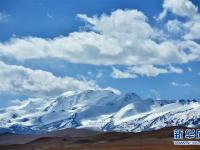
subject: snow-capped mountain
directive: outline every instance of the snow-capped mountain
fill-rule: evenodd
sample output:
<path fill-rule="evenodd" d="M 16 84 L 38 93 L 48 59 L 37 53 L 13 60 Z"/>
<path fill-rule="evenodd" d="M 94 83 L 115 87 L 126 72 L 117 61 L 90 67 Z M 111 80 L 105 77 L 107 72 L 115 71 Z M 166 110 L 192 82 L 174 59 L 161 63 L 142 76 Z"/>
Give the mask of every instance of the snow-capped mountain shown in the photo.
<path fill-rule="evenodd" d="M 148 99 L 144 100 L 137 95 L 133 93 L 122 94 L 118 95 L 111 91 L 97 91 L 89 90 L 82 92 L 68 92 L 56 97 L 47 98 L 29 99 L 25 101 L 18 102 L 11 106 L 0 110 L 0 133 L 11 132 L 19 134 L 41 134 L 50 131 L 58 130 L 66 128 L 88 128 L 103 131 L 130 131 L 137 132 L 162 128 L 168 126 L 177 126 L 200 127 L 200 102 L 195 100 L 156 100 Z"/>

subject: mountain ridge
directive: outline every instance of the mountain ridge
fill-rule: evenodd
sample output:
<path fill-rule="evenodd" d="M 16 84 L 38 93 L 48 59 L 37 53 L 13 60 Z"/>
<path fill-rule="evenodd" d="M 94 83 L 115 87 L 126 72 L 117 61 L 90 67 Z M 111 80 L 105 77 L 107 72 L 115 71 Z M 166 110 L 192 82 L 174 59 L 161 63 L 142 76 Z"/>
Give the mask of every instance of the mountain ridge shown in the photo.
<path fill-rule="evenodd" d="M 12 106 L 0 110 L 0 133 L 11 132 L 9 133 L 24 134 L 41 134 L 67 128 L 88 128 L 94 130 L 108 132 L 106 131 L 133 132 L 138 132 L 159 129 L 164 127 L 173 126 L 200 127 L 200 102 L 196 100 L 164 100 L 142 99 L 137 94 L 133 93 L 117 94 L 108 90 L 88 90 L 81 92 L 67 92 L 55 97 L 46 98 L 28 99 L 27 101 L 19 102 Z"/>

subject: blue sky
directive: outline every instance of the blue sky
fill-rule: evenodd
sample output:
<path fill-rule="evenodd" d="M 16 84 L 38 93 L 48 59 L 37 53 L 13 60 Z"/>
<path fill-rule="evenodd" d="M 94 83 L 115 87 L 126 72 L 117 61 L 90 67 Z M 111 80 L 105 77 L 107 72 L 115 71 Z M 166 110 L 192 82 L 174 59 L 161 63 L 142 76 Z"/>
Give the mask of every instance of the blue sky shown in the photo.
<path fill-rule="evenodd" d="M 53 96 L 69 90 L 104 89 L 110 89 L 122 92 L 134 92 L 145 98 L 152 97 L 158 99 L 187 99 L 200 98 L 200 41 L 200 24 L 199 1 L 180 0 L 180 4 L 173 0 L 101 0 L 101 2 L 94 0 L 62 0 L 58 1 L 54 0 L 18 0 L 14 1 L 10 0 L 0 0 L 0 68 L 0 107 L 8 105 L 12 100 L 19 99 L 25 99 L 31 97 L 40 97 Z"/>
<path fill-rule="evenodd" d="M 105 13 L 109 13 L 114 10 L 119 9 L 137 9 L 143 11 L 148 16 L 152 19 L 152 17 L 162 10 L 162 0 L 153 0 L 147 3 L 146 0 L 137 0 L 133 1 L 129 0 L 121 1 L 123 0 L 102 0 L 100 4 L 97 0 L 88 0 L 84 1 L 78 0 L 60 0 L 59 3 L 55 0 L 32 0 L 28 1 L 24 0 L 18 0 L 13 2 L 12 0 L 2 0 L 0 3 L 0 8 L 2 13 L 5 13 L 11 15 L 7 21 L 3 23 L 1 23 L 1 27 L 0 31 L 2 36 L 0 38 L 2 40 L 8 40 L 11 36 L 15 35 L 20 36 L 37 36 L 46 38 L 47 37 L 52 38 L 56 36 L 62 35 L 66 35 L 71 32 L 78 30 L 79 27 L 84 25 L 82 21 L 76 18 L 76 14 L 83 13 L 91 16 Z"/>

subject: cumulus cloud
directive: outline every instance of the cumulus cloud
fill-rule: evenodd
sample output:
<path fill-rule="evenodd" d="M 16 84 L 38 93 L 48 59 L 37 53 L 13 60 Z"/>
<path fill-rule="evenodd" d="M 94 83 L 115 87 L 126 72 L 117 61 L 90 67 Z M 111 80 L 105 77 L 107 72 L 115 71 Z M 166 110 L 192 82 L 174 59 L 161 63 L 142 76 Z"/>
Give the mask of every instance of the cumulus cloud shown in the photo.
<path fill-rule="evenodd" d="M 187 83 L 178 83 L 173 81 L 169 83 L 172 84 L 170 85 L 177 87 L 191 87 L 191 84 L 186 82 Z"/>
<path fill-rule="evenodd" d="M 163 7 L 164 8 L 163 12 L 159 15 L 159 19 L 163 19 L 167 14 L 167 11 L 171 12 L 176 15 L 184 17 L 190 17 L 194 15 L 198 12 L 198 8 L 189 0 L 179 0 L 177 3 L 177 0 L 164 0 Z"/>
<path fill-rule="evenodd" d="M 73 63 L 77 63 L 97 65 L 107 65 L 111 66 L 116 65 L 122 65 L 128 68 L 124 70 L 120 70 L 114 67 L 113 66 L 111 76 L 114 78 L 135 78 L 139 76 L 157 76 L 161 74 L 174 73 L 183 73 L 183 69 L 170 65 L 173 64 L 180 64 L 198 60 L 200 59 L 200 44 L 192 39 L 198 38 L 200 17 L 199 16 L 198 9 L 190 0 L 180 0 L 180 2 L 173 0 L 165 0 L 163 4 L 163 12 L 159 15 L 160 19 L 165 17 L 168 11 L 176 15 L 189 18 L 189 21 L 183 22 L 177 19 L 167 21 L 166 26 L 168 32 L 163 31 L 154 27 L 148 22 L 148 18 L 141 12 L 137 10 L 123 10 L 119 9 L 114 11 L 109 14 L 103 14 L 99 16 L 94 16 L 90 17 L 85 14 L 78 14 L 77 17 L 83 20 L 87 25 L 87 30 L 84 30 L 70 33 L 68 36 L 61 36 L 50 39 L 48 39 L 37 37 L 15 37 L 6 42 L 0 42 L 0 56 L 17 59 L 19 61 L 30 59 L 52 58 L 59 58 Z M 180 34 L 180 38 L 173 38 L 167 33 Z"/>
<path fill-rule="evenodd" d="M 185 31 L 185 27 L 184 27 L 182 22 L 176 19 L 174 20 L 169 20 L 166 25 L 168 31 L 175 34 L 181 34 Z"/>
<path fill-rule="evenodd" d="M 163 7 L 163 12 L 161 12 L 158 18 L 160 20 L 162 20 L 167 14 L 167 12 L 170 12 L 174 14 L 175 15 L 182 17 L 185 17 L 189 20 L 185 21 L 180 21 L 176 19 L 174 20 L 169 20 L 167 24 L 167 28 L 170 32 L 175 33 L 179 33 L 183 34 L 183 38 L 187 40 L 199 39 L 200 37 L 200 15 L 198 12 L 198 7 L 193 4 L 191 0 L 179 0 L 177 3 L 177 0 L 164 0 Z"/>
<path fill-rule="evenodd" d="M 102 89 L 97 85 L 96 85 L 94 81 L 80 80 L 70 77 L 58 77 L 49 72 L 44 71 L 40 70 L 31 70 L 31 69 L 20 66 L 12 65 L 8 65 L 2 62 L 0 62 L 0 93 L 5 92 L 9 92 L 15 94 L 19 94 L 26 95 L 31 97 L 50 96 L 61 94 L 62 92 L 69 91 L 81 91 L 91 89 Z M 109 87 L 105 89 L 109 89 L 114 91 L 118 91 Z"/>
<path fill-rule="evenodd" d="M 200 15 L 199 13 L 189 21 L 183 24 L 186 30 L 188 30 L 188 32 L 184 35 L 184 39 L 190 40 L 199 39 L 200 39 Z"/>
<path fill-rule="evenodd" d="M 170 65 L 166 67 L 156 67 L 152 65 L 140 65 L 142 66 L 137 66 L 129 67 L 127 70 L 123 71 L 122 71 L 118 69 L 113 67 L 111 76 L 114 78 L 135 78 L 139 76 L 155 77 L 161 74 L 172 73 L 179 73 L 177 74 L 183 73 L 183 70 L 181 68 L 175 67 L 171 65 Z"/>
<path fill-rule="evenodd" d="M 59 58 L 74 63 L 115 66 L 122 65 L 125 69 L 121 70 L 113 66 L 111 76 L 114 78 L 136 78 L 142 76 L 155 77 L 161 74 L 176 73 L 180 74 L 183 73 L 183 69 L 174 66 L 178 64 L 186 63 L 200 60 L 200 46 L 196 39 L 200 39 L 200 15 L 197 7 L 189 0 L 164 0 L 163 6 L 163 10 L 159 15 L 157 19 L 162 20 L 169 12 L 174 14 L 175 18 L 171 20 L 167 20 L 165 26 L 166 30 L 159 29 L 149 23 L 148 18 L 140 11 L 127 9 L 123 10 L 119 9 L 113 11 L 109 14 L 104 14 L 97 16 L 88 16 L 85 14 L 78 14 L 77 17 L 85 22 L 87 30 L 83 30 L 70 33 L 66 36 L 59 36 L 54 38 L 26 37 L 13 37 L 8 41 L 0 42 L 0 58 L 13 58 L 19 61 L 34 59 Z M 25 94 L 35 96 L 47 96 L 56 95 L 65 91 L 72 90 L 101 89 L 94 81 L 80 80 L 70 77 L 58 77 L 49 72 L 40 70 L 33 70 L 20 66 L 10 65 L 0 62 L 0 93 L 9 91 L 16 94 Z M 192 86 L 188 83 L 183 83 L 171 82 L 171 86 L 176 86 L 187 87 Z M 4 20 L 9 16 L 0 12 L 0 21 Z M 100 72 L 96 74 L 96 79 L 100 78 L 104 75 Z M 51 19 L 54 18 L 47 12 L 47 16 Z M 109 87 L 105 89 L 110 89 L 119 92 L 119 91 Z M 95 76 L 89 72 L 88 75 Z M 181 16 L 185 19 L 180 19 Z"/>
<path fill-rule="evenodd" d="M 134 65 L 156 65 L 176 63 L 184 63 L 198 59 L 200 55 L 196 53 L 193 53 L 193 49 L 188 46 L 185 52 L 182 42 L 185 42 L 171 39 L 164 39 L 160 35 L 159 30 L 149 25 L 147 17 L 142 12 L 135 10 L 123 10 L 119 9 L 114 11 L 110 15 L 105 14 L 98 16 L 90 17 L 84 14 L 76 15 L 88 24 L 89 24 L 89 30 L 70 33 L 68 36 L 62 36 L 51 39 L 47 39 L 36 37 L 31 37 L 13 38 L 9 41 L 0 43 L 0 56 L 8 57 L 12 57 L 18 60 L 49 58 L 54 57 L 66 60 L 73 63 L 80 63 L 98 65 L 116 65 L 116 64 L 129 66 Z"/>

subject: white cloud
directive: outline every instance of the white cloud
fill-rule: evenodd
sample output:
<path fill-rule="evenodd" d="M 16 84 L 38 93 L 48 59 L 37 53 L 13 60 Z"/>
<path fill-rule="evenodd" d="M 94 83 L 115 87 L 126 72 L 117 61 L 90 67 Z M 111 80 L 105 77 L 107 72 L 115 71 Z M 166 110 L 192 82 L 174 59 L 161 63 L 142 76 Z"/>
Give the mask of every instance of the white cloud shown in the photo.
<path fill-rule="evenodd" d="M 78 17 L 91 24 L 91 28 L 95 31 L 102 33 L 104 35 L 108 35 L 109 37 L 113 37 L 121 35 L 127 36 L 127 33 L 132 36 L 134 37 L 141 38 L 145 39 L 151 37 L 153 33 L 153 29 L 151 27 L 146 21 L 147 21 L 147 17 L 141 12 L 136 10 L 122 10 L 118 9 L 120 10 L 113 11 L 110 16 L 108 15 L 102 15 L 98 18 L 94 16 L 95 17 L 89 17 L 85 15 L 81 14 L 78 15 Z M 128 45 L 128 43 L 124 43 L 124 45 Z M 138 32 L 138 29 L 140 29 L 140 32 Z"/>
<path fill-rule="evenodd" d="M 165 8 L 159 15 L 154 17 L 157 21 L 160 21 L 164 19 L 165 18 L 167 14 L 167 10 Z"/>
<path fill-rule="evenodd" d="M 9 41 L 0 43 L 0 55 L 6 57 L 13 57 L 19 60 L 49 58 L 54 57 L 66 60 L 73 63 L 80 63 L 100 65 L 114 65 L 118 64 L 123 65 L 157 65 L 175 63 L 185 63 L 189 61 L 193 61 L 199 58 L 200 54 L 187 53 L 182 47 L 184 41 L 177 41 L 170 39 L 163 39 L 159 37 L 160 32 L 149 24 L 147 17 L 143 13 L 136 10 L 117 10 L 108 15 L 104 14 L 100 16 L 89 17 L 80 13 L 78 16 L 91 26 L 89 31 L 82 31 L 70 33 L 69 36 L 62 36 L 51 39 L 47 39 L 36 37 L 13 38 Z M 188 49 L 192 51 L 190 47 Z"/>
<path fill-rule="evenodd" d="M 156 67 L 152 65 L 139 65 L 141 66 L 137 66 L 129 67 L 128 69 L 124 71 L 122 71 L 116 68 L 113 68 L 113 70 L 111 76 L 114 78 L 135 78 L 139 76 L 155 77 L 161 74 L 172 73 L 179 73 L 177 74 L 183 73 L 183 70 L 181 68 L 175 67 L 171 65 L 170 65 L 166 67 Z"/>
<path fill-rule="evenodd" d="M 138 76 L 135 74 L 133 74 L 128 71 L 122 71 L 114 67 L 112 67 L 112 70 L 111 77 L 118 79 L 129 78 L 135 78 Z"/>
<path fill-rule="evenodd" d="M 162 19 L 166 16 L 168 11 L 176 15 L 183 17 L 187 17 L 189 19 L 186 21 L 178 21 L 177 19 L 168 21 L 167 26 L 168 31 L 172 32 L 173 33 L 179 33 L 184 34 L 183 37 L 183 38 L 187 40 L 196 39 L 200 39 L 200 15 L 198 12 L 198 7 L 193 4 L 191 0 L 179 0 L 177 3 L 177 0 L 164 0 L 163 7 L 163 12 L 161 12 L 159 17 L 157 18 L 161 20 Z"/>
<path fill-rule="evenodd" d="M 138 74 L 142 76 L 154 76 L 154 77 L 159 75 L 160 74 L 167 73 L 169 72 L 165 69 L 156 67 L 152 65 L 144 65 L 142 66 L 137 66 L 131 67 L 129 68 L 129 72 L 136 74 Z"/>
<path fill-rule="evenodd" d="M 184 31 L 185 30 L 182 22 L 176 19 L 174 20 L 169 20 L 166 25 L 167 28 L 169 32 L 176 34 L 183 33 Z"/>
<path fill-rule="evenodd" d="M 187 28 L 188 32 L 184 35 L 184 39 L 190 40 L 195 39 L 200 39 L 200 15 L 199 13 L 197 14 L 192 18 L 191 19 L 191 20 L 186 22 L 186 23 L 183 24 L 186 30 Z"/>
<path fill-rule="evenodd" d="M 102 89 L 96 85 L 94 81 L 80 80 L 70 77 L 58 77 L 53 75 L 52 73 L 40 70 L 31 70 L 31 69 L 20 66 L 12 65 L 8 65 L 2 62 L 0 62 L 0 93 L 7 92 L 15 94 L 19 94 L 26 95 L 31 97 L 48 96 L 57 95 L 63 92 L 72 90 L 75 91 L 79 91 L 91 89 Z M 112 88 L 115 92 L 117 90 Z M 111 89 L 109 86 L 108 89 Z"/>
<path fill-rule="evenodd" d="M 159 16 L 159 17 L 157 18 L 162 19 L 167 15 L 167 11 L 171 12 L 176 15 L 184 17 L 189 17 L 189 18 L 193 16 L 198 12 L 198 8 L 189 0 L 164 0 L 163 6 L 164 10 L 163 11 Z"/>
<path fill-rule="evenodd" d="M 171 65 L 169 65 L 168 68 L 168 72 L 171 73 L 176 73 L 180 74 L 183 73 L 183 69 L 179 68 L 180 67 L 175 67 Z"/>
<path fill-rule="evenodd" d="M 172 81 L 174 82 L 170 82 L 171 85 L 177 87 L 191 87 L 191 84 L 186 82 L 187 83 L 179 83 Z"/>
<path fill-rule="evenodd" d="M 153 27 L 148 23 L 148 19 L 142 12 L 135 10 L 124 10 L 118 9 L 109 14 L 104 14 L 97 16 L 90 17 L 84 14 L 78 14 L 77 16 L 86 22 L 88 29 L 83 31 L 75 32 L 70 33 L 68 36 L 61 36 L 51 39 L 47 39 L 36 37 L 11 38 L 10 41 L 0 43 L 0 56 L 7 57 L 12 57 L 20 61 L 29 59 L 52 58 L 52 57 L 66 60 L 73 63 L 78 63 L 98 65 L 123 65 L 129 68 L 123 71 L 122 71 L 114 67 L 111 76 L 114 78 L 135 78 L 139 76 L 157 76 L 161 74 L 174 73 L 184 73 L 181 68 L 174 67 L 169 64 L 177 64 L 186 63 L 192 61 L 200 60 L 200 45 L 188 37 L 189 33 L 188 25 L 191 21 L 199 18 L 194 16 L 189 22 L 183 23 L 178 20 L 169 20 L 166 25 L 169 32 L 174 33 L 181 33 L 185 39 L 181 38 L 175 40 L 162 31 Z M 196 9 L 190 1 L 182 0 L 180 2 L 181 4 L 176 5 L 174 0 L 169 0 L 169 2 L 165 1 L 163 5 L 164 10 L 180 15 L 183 8 L 187 11 L 180 16 L 189 16 L 189 10 L 197 15 Z M 98 74 L 97 78 L 102 74 Z"/>

